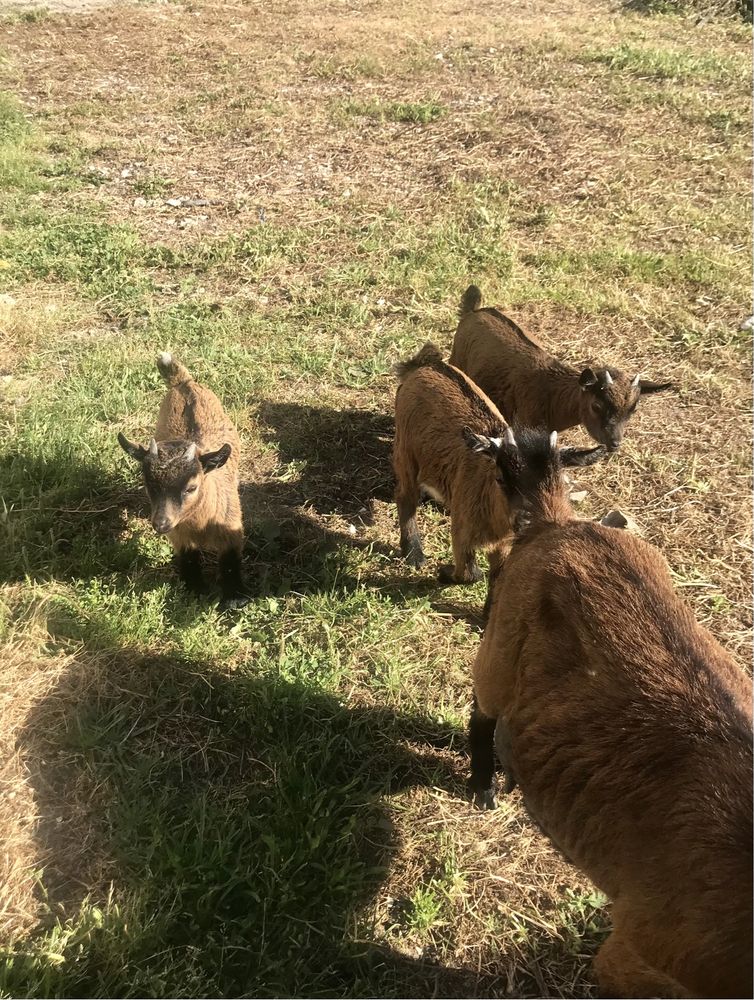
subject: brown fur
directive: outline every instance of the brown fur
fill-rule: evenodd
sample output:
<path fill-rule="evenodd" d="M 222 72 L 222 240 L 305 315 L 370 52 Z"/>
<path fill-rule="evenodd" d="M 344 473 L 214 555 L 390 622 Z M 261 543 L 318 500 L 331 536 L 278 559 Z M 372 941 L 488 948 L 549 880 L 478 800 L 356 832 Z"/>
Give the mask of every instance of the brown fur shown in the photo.
<path fill-rule="evenodd" d="M 620 444 L 625 424 L 640 399 L 642 388 L 631 385 L 632 379 L 616 368 L 599 368 L 594 370 L 595 384 L 585 389 L 579 381 L 582 373 L 558 360 L 509 318 L 494 308 L 480 308 L 482 299 L 480 290 L 472 285 L 464 294 L 461 303 L 459 324 L 454 339 L 450 363 L 465 372 L 493 401 L 509 422 L 558 432 L 582 423 L 594 439 L 613 449 Z M 643 383 L 643 392 L 654 392 L 670 384 Z M 608 383 L 606 371 L 614 381 Z"/>
<path fill-rule="evenodd" d="M 674 592 L 665 560 L 656 549 L 630 533 L 573 519 L 562 483 L 553 483 L 549 502 L 532 504 L 530 525 L 515 542 L 497 582 L 489 623 L 474 667 L 474 692 L 482 717 L 499 721 L 502 755 L 521 787 L 528 809 L 556 845 L 613 900 L 613 932 L 595 960 L 602 995 L 613 997 L 752 997 L 752 701 L 749 680 Z"/>
<path fill-rule="evenodd" d="M 445 363 L 435 345 L 426 345 L 417 356 L 397 369 L 401 382 L 396 397 L 396 427 L 393 462 L 397 482 L 396 493 L 404 555 L 417 566 L 424 562 L 415 517 L 422 486 L 450 510 L 454 567 L 443 574 L 459 583 L 472 581 L 480 576 L 475 560 L 475 549 L 490 548 L 491 569 L 497 565 L 505 549 L 505 541 L 511 530 L 508 507 L 495 479 L 494 463 L 471 453 L 461 434 L 465 426 L 480 434 L 495 436 L 502 434 L 505 422 L 495 406 L 463 373 Z"/>

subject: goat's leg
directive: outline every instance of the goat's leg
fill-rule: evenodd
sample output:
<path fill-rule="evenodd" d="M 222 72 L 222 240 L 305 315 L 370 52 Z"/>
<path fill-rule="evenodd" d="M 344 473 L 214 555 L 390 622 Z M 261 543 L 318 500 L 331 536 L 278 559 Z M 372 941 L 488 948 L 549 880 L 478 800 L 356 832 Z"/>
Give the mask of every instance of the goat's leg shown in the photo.
<path fill-rule="evenodd" d="M 220 605 L 221 610 L 234 610 L 244 607 L 249 601 L 249 597 L 244 591 L 242 572 L 242 537 L 234 539 L 233 543 L 219 555 L 218 565 L 219 581 L 222 595 Z"/>
<path fill-rule="evenodd" d="M 497 759 L 505 775 L 504 793 L 507 794 L 513 791 L 517 783 L 514 772 L 512 760 L 511 739 L 506 719 L 501 715 L 497 720 L 494 735 L 494 746 Z"/>
<path fill-rule="evenodd" d="M 486 717 L 480 710 L 475 693 L 469 727 L 469 741 L 471 774 L 468 783 L 468 788 L 475 805 L 483 809 L 492 809 L 496 807 L 495 749 L 494 737 L 497 719 Z"/>
<path fill-rule="evenodd" d="M 466 525 L 462 525 L 462 519 L 451 512 L 451 531 L 454 565 L 443 564 L 439 572 L 439 579 L 441 583 L 462 584 L 469 584 L 477 582 L 483 578 L 483 574 L 476 563 L 475 551 L 468 534 L 468 529 Z"/>
<path fill-rule="evenodd" d="M 197 595 L 205 591 L 205 585 L 202 566 L 202 556 L 199 549 L 191 547 L 180 548 L 177 553 L 178 571 L 179 576 L 187 591 L 192 594 Z"/>
<path fill-rule="evenodd" d="M 406 561 L 416 569 L 420 569 L 426 562 L 416 518 L 416 512 L 419 501 L 419 490 L 415 472 L 412 477 L 407 472 L 396 468 L 397 487 L 395 497 L 398 513 L 400 528 L 400 544 L 401 552 Z"/>
<path fill-rule="evenodd" d="M 676 980 L 648 964 L 641 956 L 624 928 L 619 914 L 614 912 L 613 921 L 614 929 L 600 949 L 594 961 L 594 970 L 598 983 L 600 996 L 606 998 L 686 998 L 691 996 Z"/>

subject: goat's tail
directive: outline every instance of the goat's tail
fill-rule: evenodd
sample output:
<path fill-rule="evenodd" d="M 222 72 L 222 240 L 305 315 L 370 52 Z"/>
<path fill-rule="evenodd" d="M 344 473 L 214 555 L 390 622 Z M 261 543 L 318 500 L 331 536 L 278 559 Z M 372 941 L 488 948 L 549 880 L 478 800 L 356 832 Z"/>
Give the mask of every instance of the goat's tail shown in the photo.
<path fill-rule="evenodd" d="M 414 357 L 406 361 L 395 365 L 393 370 L 401 383 L 412 371 L 419 368 L 433 366 L 442 362 L 442 353 L 436 345 L 428 342 L 421 349 Z"/>
<path fill-rule="evenodd" d="M 482 301 L 482 295 L 481 291 L 477 286 L 472 284 L 465 291 L 461 299 L 459 311 L 459 315 L 462 319 L 466 314 L 476 311 L 480 308 Z"/>
<path fill-rule="evenodd" d="M 173 387 L 193 379 L 187 368 L 175 359 L 171 353 L 167 352 L 162 352 L 158 355 L 157 362 L 157 367 L 164 380 L 169 386 Z"/>

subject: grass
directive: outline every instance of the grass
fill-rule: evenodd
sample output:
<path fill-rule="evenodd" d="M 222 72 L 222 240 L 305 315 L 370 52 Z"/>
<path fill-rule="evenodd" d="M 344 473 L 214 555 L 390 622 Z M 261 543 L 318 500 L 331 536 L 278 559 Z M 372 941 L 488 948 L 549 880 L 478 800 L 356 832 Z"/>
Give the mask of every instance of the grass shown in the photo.
<path fill-rule="evenodd" d="M 716 54 L 699 54 L 672 50 L 667 48 L 657 49 L 622 44 L 603 51 L 588 52 L 583 55 L 586 60 L 606 64 L 611 70 L 627 72 L 640 77 L 646 77 L 658 80 L 684 81 L 694 79 L 715 82 L 725 82 L 731 78 L 739 78 L 744 69 L 738 60 L 722 57 Z"/>
<path fill-rule="evenodd" d="M 431 568 L 411 573 L 398 558 L 390 465 L 394 364 L 429 338 L 449 348 L 459 295 L 472 280 L 566 359 L 607 361 L 678 386 L 638 408 L 620 457 L 580 477 L 586 517 L 619 505 L 659 544 L 695 613 L 744 663 L 749 640 L 749 423 L 740 383 L 749 373 L 748 217 L 750 116 L 745 31 L 729 20 L 617 13 L 607 4 L 485 13 L 405 5 L 391 18 L 375 8 L 349 20 L 316 3 L 251 26 L 214 0 L 195 0 L 167 52 L 160 5 L 103 8 L 80 20 L 50 11 L 2 20 L 0 125 L 0 639 L 5 670 L 0 681 L 1 996 L 592 996 L 590 962 L 611 921 L 605 900 L 546 844 L 514 793 L 491 816 L 473 812 L 464 796 L 470 664 L 478 645 L 484 586 L 441 589 L 433 574 L 450 550 L 447 515 L 430 505 L 419 511 Z M 244 440 L 245 569 L 253 600 L 236 616 L 185 596 L 174 575 L 169 546 L 150 529 L 134 467 L 117 447 L 116 436 L 148 437 L 163 390 L 152 357 L 169 348 L 222 397 Z M 553 30 L 542 43 L 542 13 Z"/>
<path fill-rule="evenodd" d="M 431 100 L 418 102 L 367 100 L 347 99 L 336 106 L 337 117 L 365 117 L 380 121 L 420 124 L 428 124 L 441 117 L 445 110 L 437 101 Z"/>

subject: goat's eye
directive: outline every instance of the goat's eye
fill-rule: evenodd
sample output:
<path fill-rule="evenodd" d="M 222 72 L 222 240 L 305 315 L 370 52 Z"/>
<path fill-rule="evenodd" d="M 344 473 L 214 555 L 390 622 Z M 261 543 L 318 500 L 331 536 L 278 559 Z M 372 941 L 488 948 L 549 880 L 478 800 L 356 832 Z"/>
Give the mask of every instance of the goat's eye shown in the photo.
<path fill-rule="evenodd" d="M 183 494 L 184 496 L 188 495 L 193 494 L 197 491 L 197 485 L 193 485 L 188 487 L 183 490 Z"/>
<path fill-rule="evenodd" d="M 602 405 L 596 401 L 591 404 L 592 411 L 597 414 L 600 414 L 602 411 Z"/>

